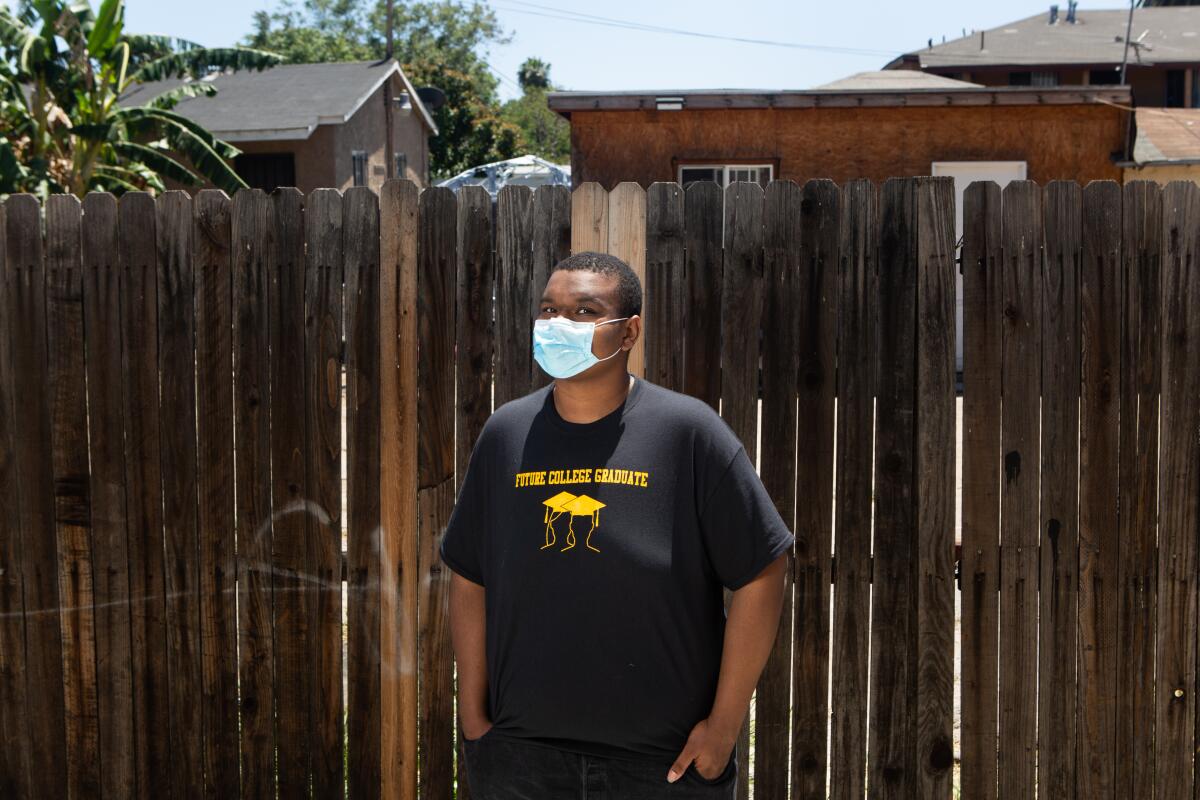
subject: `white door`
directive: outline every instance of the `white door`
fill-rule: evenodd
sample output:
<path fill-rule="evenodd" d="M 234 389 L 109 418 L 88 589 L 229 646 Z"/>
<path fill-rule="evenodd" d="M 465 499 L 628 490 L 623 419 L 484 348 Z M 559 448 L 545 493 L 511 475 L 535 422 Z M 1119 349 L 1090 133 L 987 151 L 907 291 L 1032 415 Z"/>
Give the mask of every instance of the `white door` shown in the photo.
<path fill-rule="evenodd" d="M 948 161 L 932 163 L 932 176 L 953 176 L 955 185 L 955 204 L 956 242 L 960 242 L 963 234 L 963 196 L 965 188 L 972 182 L 982 180 L 994 180 L 1002 190 L 1010 180 L 1022 180 L 1026 178 L 1027 166 L 1025 161 Z M 960 271 L 956 270 L 956 368 L 961 373 L 963 366 L 963 279 Z M 960 248 L 956 248 L 956 259 L 960 254 Z"/>

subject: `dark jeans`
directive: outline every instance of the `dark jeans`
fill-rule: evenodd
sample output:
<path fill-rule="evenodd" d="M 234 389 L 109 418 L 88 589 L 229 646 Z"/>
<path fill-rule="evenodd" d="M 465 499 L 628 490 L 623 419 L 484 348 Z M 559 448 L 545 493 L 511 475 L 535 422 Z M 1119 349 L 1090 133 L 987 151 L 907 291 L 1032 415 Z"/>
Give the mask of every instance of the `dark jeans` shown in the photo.
<path fill-rule="evenodd" d="M 697 772 L 693 763 L 675 783 L 668 782 L 666 776 L 671 763 L 642 762 L 586 755 L 528 742 L 501 734 L 494 735 L 491 729 L 476 740 L 464 739 L 465 769 L 472 800 L 656 800 L 660 798 L 732 800 L 735 796 L 738 768 L 736 749 L 732 753 L 722 773 L 714 780 L 706 779 Z"/>

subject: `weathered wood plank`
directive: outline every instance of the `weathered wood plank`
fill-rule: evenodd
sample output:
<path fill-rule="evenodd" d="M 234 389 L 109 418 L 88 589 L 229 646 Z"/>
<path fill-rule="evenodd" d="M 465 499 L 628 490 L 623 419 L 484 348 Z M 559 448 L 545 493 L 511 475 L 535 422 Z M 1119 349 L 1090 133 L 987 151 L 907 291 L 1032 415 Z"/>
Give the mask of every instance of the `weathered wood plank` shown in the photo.
<path fill-rule="evenodd" d="M 202 688 L 200 627 L 196 452 L 194 325 L 194 285 L 192 267 L 191 233 L 193 224 L 191 196 L 180 189 L 164 193 L 157 201 L 158 267 L 158 351 L 161 432 L 160 441 L 168 637 L 167 652 L 171 702 L 171 786 L 175 797 L 199 797 L 203 791 L 202 734 L 199 698 Z"/>
<path fill-rule="evenodd" d="M 684 334 L 687 314 L 684 238 L 684 196 L 682 188 L 676 183 L 656 182 L 650 186 L 646 196 L 646 238 L 643 312 L 643 339 L 647 339 L 645 355 L 645 377 L 654 383 L 676 391 L 683 391 Z M 653 319 L 653 331 L 645 327 L 645 319 Z"/>
<path fill-rule="evenodd" d="M 382 798 L 382 763 L 388 756 L 381 748 L 381 703 L 380 597 L 382 585 L 380 495 L 380 274 L 380 221 L 377 195 L 370 188 L 362 186 L 348 189 L 344 195 L 343 249 L 345 276 L 346 398 L 348 557 L 347 617 L 348 623 L 348 706 L 347 721 L 349 794 L 356 798 Z"/>
<path fill-rule="evenodd" d="M 757 183 L 739 182 L 726 187 L 724 207 L 724 244 L 725 260 L 721 280 L 719 315 L 720 325 L 721 415 L 741 440 L 752 463 L 757 462 L 758 438 L 759 359 L 761 319 L 764 300 L 763 229 L 764 192 Z M 735 746 L 739 763 L 750 766 L 749 740 L 750 714 L 746 714 Z M 749 769 L 741 769 L 737 778 L 737 792 L 739 800 L 749 797 Z M 724 601 L 727 608 L 733 593 L 724 590 Z"/>
<path fill-rule="evenodd" d="M 1003 189 L 1002 227 L 1003 266 L 1002 427 L 1003 478 L 1001 494 L 1001 539 L 1000 640 L 1004 645 L 1000 652 L 999 722 L 1000 726 L 999 775 L 1001 797 L 1026 797 L 1035 792 L 1035 779 L 1036 721 L 1039 510 L 1038 480 L 1040 460 L 1038 429 L 1040 373 L 1043 231 L 1041 187 L 1031 181 L 1012 181 Z"/>
<path fill-rule="evenodd" d="M 781 181 L 768 186 L 764 202 L 764 280 L 766 295 L 763 313 L 763 379 L 762 428 L 770 434 L 763 437 L 759 473 L 780 515 L 790 529 L 795 530 L 796 474 L 796 380 L 799 358 L 795 310 L 802 299 L 799 295 L 801 254 L 795 244 L 800 240 L 802 191 L 793 181 Z M 792 649 L 792 564 L 785 577 L 784 599 L 774 644 L 758 683 L 755 698 L 755 791 L 758 796 L 787 796 L 790 752 Z M 652 281 L 656 271 L 661 270 L 657 320 L 671 319 L 670 328 L 651 341 L 649 364 L 661 364 L 667 357 L 676 363 L 673 381 L 682 379 L 678 361 L 682 348 L 683 253 L 682 248 L 683 194 L 676 184 L 654 184 L 650 191 L 651 218 L 659 218 L 649 226 L 648 237 L 652 242 L 665 230 L 658 256 L 650 260 Z M 680 349 L 668 355 L 662 351 L 669 345 Z"/>
<path fill-rule="evenodd" d="M 271 542 L 275 639 L 273 644 L 276 715 L 277 780 L 280 797 L 307 797 L 312 766 L 311 714 L 315 675 L 312 656 L 315 645 L 315 593 L 309 549 L 310 514 L 315 510 L 308 500 L 308 427 L 306 369 L 296 366 L 307 364 L 305 302 L 305 230 L 305 197 L 294 187 L 283 187 L 271 195 L 274 250 L 269 283 L 270 391 L 273 528 Z"/>
<path fill-rule="evenodd" d="M 496 317 L 494 337 L 495 349 L 495 408 L 530 391 L 532 371 L 538 369 L 532 358 L 532 325 L 537 313 L 532 311 L 544 285 L 533 285 L 534 246 L 534 191 L 528 186 L 506 186 L 500 190 L 496 205 L 495 257 Z"/>
<path fill-rule="evenodd" d="M 1193 797 L 1196 725 L 1197 535 L 1200 525 L 1200 401 L 1200 270 L 1195 266 L 1200 254 L 1200 187 L 1189 181 L 1172 181 L 1162 190 L 1163 254 L 1161 278 L 1161 430 L 1165 432 L 1160 449 L 1155 746 L 1156 766 L 1156 797 L 1162 800 Z"/>
<path fill-rule="evenodd" d="M 457 724 L 454 708 L 453 651 L 447 617 L 450 574 L 441 564 L 438 547 L 455 502 L 455 380 L 457 203 L 455 195 L 446 188 L 430 188 L 421 192 L 417 259 L 418 337 L 422 345 L 418 353 L 418 480 L 419 570 L 422 592 L 418 599 L 418 640 L 421 644 L 420 666 L 422 677 L 418 711 L 421 768 L 419 792 L 420 797 L 451 797 L 453 737 Z"/>
<path fill-rule="evenodd" d="M 1077 703 L 1077 773 L 1079 797 L 1115 797 L 1117 698 L 1116 669 L 1119 646 L 1113 635 L 1118 623 L 1117 595 L 1118 547 L 1118 415 L 1120 399 L 1122 286 L 1121 188 L 1115 181 L 1093 182 L 1083 189 L 1082 262 L 1080 271 L 1081 341 L 1079 564 Z"/>
<path fill-rule="evenodd" d="M 608 194 L 598 182 L 584 182 L 571 192 L 571 249 L 572 253 L 588 251 L 608 253 L 610 228 L 609 217 L 610 211 Z"/>
<path fill-rule="evenodd" d="M 60 594 L 67 747 L 66 756 L 68 789 L 73 796 L 96 796 L 100 791 L 100 771 L 95 628 L 93 593 L 91 514 L 87 428 L 79 423 L 87 417 L 84 361 L 84 325 L 82 301 L 81 250 L 82 206 L 74 195 L 51 195 L 45 203 L 46 235 L 46 320 L 52 432 L 55 518 L 59 552 L 58 577 Z"/>
<path fill-rule="evenodd" d="M 20 513 L 21 491 L 16 441 L 21 422 L 15 399 L 16 386 L 23 378 L 17 369 L 18 358 L 13 344 L 20 341 L 15 323 L 21 316 L 16 304 L 21 296 L 22 265 L 8 251 L 8 226 L 24 225 L 27 212 L 19 213 L 13 223 L 6 223 L 7 206 L 0 203 L 0 708 L 5 709 L 5 724 L 0 726 L 0 795 L 22 797 L 31 794 L 32 742 L 28 735 L 30 710 L 27 692 L 27 672 L 26 627 L 24 609 L 24 538 Z"/>
<path fill-rule="evenodd" d="M 158 334 L 156 211 L 153 196 L 142 192 L 129 192 L 121 196 L 118 209 L 121 274 L 122 363 L 127 387 L 124 397 L 126 492 L 129 533 L 130 603 L 133 649 L 134 730 L 138 792 L 145 796 L 164 796 L 170 793 L 170 700 L 168 692 L 167 631 L 160 453 L 160 425 L 157 348 Z"/>
<path fill-rule="evenodd" d="M 1002 286 L 1001 281 L 1001 190 L 994 181 L 973 181 L 964 192 L 962 267 L 964 300 L 962 538 L 960 571 L 961 579 L 961 795 L 991 800 L 997 796 L 998 600 L 999 573 L 1000 399 Z"/>
<path fill-rule="evenodd" d="M 1111 510 L 1113 499 L 1117 498 L 1115 538 L 1109 539 L 1108 563 L 1116 578 L 1110 585 L 1115 613 L 1108 626 L 1117 633 L 1110 640 L 1116 648 L 1116 691 L 1102 699 L 1116 702 L 1116 754 L 1103 768 L 1119 795 L 1133 796 L 1154 786 L 1154 686 L 1158 469 L 1159 449 L 1159 395 L 1161 390 L 1160 275 L 1162 252 L 1162 202 L 1160 186 L 1152 181 L 1131 181 L 1123 186 L 1113 205 L 1121 215 L 1120 274 L 1114 276 L 1115 287 L 1124 287 L 1124 294 L 1117 294 L 1120 341 L 1106 342 L 1111 352 L 1110 370 L 1120 375 L 1119 398 L 1121 421 L 1118 450 L 1120 462 L 1106 495 L 1094 497 L 1090 508 Z"/>
<path fill-rule="evenodd" d="M 270 277 L 274 269 L 274 211 L 269 197 L 260 189 L 239 190 L 233 198 L 232 237 L 234 255 L 232 273 L 234 321 L 233 346 L 235 364 L 234 399 L 236 439 L 238 640 L 241 710 L 242 792 L 246 796 L 266 796 L 275 792 L 274 662 L 271 475 L 269 325 Z"/>
<path fill-rule="evenodd" d="M 740 438 L 752 463 L 757 461 L 758 398 L 760 394 L 759 343 L 764 300 L 763 228 L 764 192 L 757 183 L 736 182 L 725 189 L 724 264 L 720 293 L 720 317 L 721 415 Z"/>
<path fill-rule="evenodd" d="M 380 425 L 381 538 L 381 690 L 381 749 L 386 755 L 382 770 L 382 794 L 387 797 L 417 797 L 417 603 L 420 573 L 411 566 L 418 563 L 417 522 L 417 304 L 416 283 L 418 220 L 418 187 L 409 180 L 387 181 L 380 196 L 381 266 L 380 295 Z"/>
<path fill-rule="evenodd" d="M 84 356 L 87 384 L 88 428 L 91 468 L 88 478 L 91 503 L 93 600 L 95 605 L 97 723 L 100 732 L 98 755 L 100 770 L 99 795 L 108 797 L 137 793 L 134 781 L 134 751 L 131 635 L 129 605 L 130 570 L 125 492 L 124 427 L 122 408 L 125 376 L 121 364 L 120 278 L 118 254 L 116 197 L 108 193 L 91 192 L 84 198 L 81 240 L 83 323 L 85 331 Z"/>
<path fill-rule="evenodd" d="M 55 516 L 56 509 L 52 451 L 53 422 L 51 414 L 47 332 L 46 271 L 43 261 L 41 210 L 35 196 L 15 194 L 6 199 L 6 269 L 11 282 L 8 287 L 9 308 L 4 311 L 12 331 L 21 333 L 11 343 L 13 409 L 20 409 L 21 421 L 15 428 L 13 445 L 20 489 L 18 497 L 19 521 L 22 537 L 26 655 L 26 689 L 28 700 L 28 735 L 30 739 L 30 785 L 34 797 L 66 796 L 67 774 L 63 647 L 60 631 L 59 551 L 57 544 Z"/>
<path fill-rule="evenodd" d="M 919 793 L 923 798 L 951 798 L 953 770 L 955 472 L 955 354 L 955 264 L 954 183 L 951 177 L 918 178 L 916 190 L 917 215 L 916 392 L 916 455 L 915 464 L 917 557 L 915 580 L 917 624 L 916 681 L 917 736 L 915 740 Z"/>
<path fill-rule="evenodd" d="M 840 219 L 840 191 L 833 181 L 824 179 L 807 181 L 801 191 L 797 301 L 791 323 L 798 327 L 798 362 L 793 381 L 798 401 L 797 459 L 795 496 L 804 499 L 796 508 L 794 581 L 795 585 L 794 615 L 792 792 L 795 797 L 826 798 L 829 669 L 830 643 L 829 639 L 835 421 L 834 416 Z M 756 371 L 726 373 L 735 381 L 728 389 L 743 392 L 749 387 L 752 402 L 758 381 Z M 738 332 L 740 319 L 754 320 L 753 314 L 730 319 L 724 334 L 756 338 L 753 327 Z M 750 364 L 754 363 L 753 353 L 746 354 Z M 764 438 L 775 431 L 764 428 Z M 753 302 L 763 302 L 760 294 Z"/>
<path fill-rule="evenodd" d="M 913 744 L 917 733 L 916 684 L 916 588 L 913 584 L 916 553 L 914 478 L 915 461 L 916 315 L 917 308 L 916 183 L 907 179 L 888 179 L 881 190 L 875 338 L 875 382 L 877 398 L 875 445 L 875 522 L 873 563 L 868 788 L 872 797 L 917 797 L 919 784 Z"/>
<path fill-rule="evenodd" d="M 686 292 L 684 301 L 689 311 L 685 320 L 684 347 L 683 392 L 704 401 L 717 411 L 722 389 L 722 372 L 715 367 L 713 356 L 721 351 L 721 326 L 716 323 L 720 320 L 723 273 L 723 191 L 714 181 L 690 183 L 685 190 L 684 231 Z"/>
<path fill-rule="evenodd" d="M 646 289 L 646 225 L 647 203 L 646 192 L 638 182 L 620 182 L 608 195 L 609 208 L 608 219 L 609 228 L 607 252 L 627 263 L 638 277 L 644 293 Z M 645 358 L 646 336 L 653 334 L 653 329 L 645 326 L 657 324 L 647 316 L 649 309 L 647 304 L 643 301 L 642 316 L 643 332 L 629 351 L 627 370 L 634 375 L 642 378 L 645 374 Z"/>
<path fill-rule="evenodd" d="M 240 791 L 237 645 L 233 389 L 231 230 L 232 203 L 229 197 L 219 190 L 202 190 L 195 196 L 193 226 L 196 331 L 199 559 L 202 672 L 201 712 L 203 727 L 202 763 L 206 778 L 204 787 L 207 798 L 235 798 Z"/>
<path fill-rule="evenodd" d="M 491 393 L 495 331 L 493 319 L 493 294 L 496 276 L 492 255 L 492 205 L 487 192 L 481 187 L 465 187 L 458 193 L 455 340 L 457 345 L 455 362 L 457 391 L 456 426 L 457 463 L 465 468 L 479 431 L 491 413 Z M 456 473 L 456 494 L 463 475 L 463 470 Z"/>
<path fill-rule="evenodd" d="M 1051 181 L 1044 188 L 1043 220 L 1046 236 L 1041 303 L 1043 342 L 1041 354 L 1042 389 L 1041 410 L 1041 522 L 1038 673 L 1038 790 L 1050 798 L 1076 796 L 1076 685 L 1078 565 L 1078 438 L 1080 386 L 1079 273 L 1082 250 L 1082 197 L 1077 182 Z"/>
<path fill-rule="evenodd" d="M 341 553 L 343 517 L 341 490 L 341 404 L 343 272 L 343 196 L 335 189 L 317 189 L 309 195 L 305 210 L 305 302 L 306 498 L 310 505 L 308 539 L 310 653 L 313 669 L 310 740 L 313 797 L 340 795 L 343 791 L 342 608 Z"/>
<path fill-rule="evenodd" d="M 872 457 L 874 402 L 873 372 L 878 220 L 877 188 L 870 180 L 855 180 L 842 186 L 837 299 L 837 428 L 836 455 L 835 560 L 832 657 L 832 724 L 830 748 L 830 796 L 842 800 L 864 797 L 866 779 L 871 547 Z"/>

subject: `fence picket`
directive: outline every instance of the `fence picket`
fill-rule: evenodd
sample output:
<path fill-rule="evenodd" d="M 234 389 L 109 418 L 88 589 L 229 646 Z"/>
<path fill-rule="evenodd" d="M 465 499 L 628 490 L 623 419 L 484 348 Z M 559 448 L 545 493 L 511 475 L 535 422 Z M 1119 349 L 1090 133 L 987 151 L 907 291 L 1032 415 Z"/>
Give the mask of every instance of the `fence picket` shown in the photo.
<path fill-rule="evenodd" d="M 205 794 L 210 798 L 231 798 L 239 796 L 239 734 L 236 584 L 233 387 L 232 206 L 232 199 L 219 190 L 203 190 L 195 197 L 193 222 L 196 333 L 199 562 L 203 700 L 201 706 L 204 747 Z M 277 686 L 282 683 L 276 670 Z"/>
<path fill-rule="evenodd" d="M 1161 283 L 1161 430 L 1165 432 L 1161 446 L 1159 500 L 1155 752 L 1155 795 L 1162 800 L 1193 796 L 1196 727 L 1197 535 L 1200 524 L 1200 378 L 1200 272 L 1195 263 L 1200 257 L 1200 226 L 1195 223 L 1200 210 L 1200 187 L 1188 181 L 1172 181 L 1162 190 L 1163 252 Z"/>
<path fill-rule="evenodd" d="M 796 797 L 826 797 L 829 666 L 830 574 L 832 547 L 834 417 L 840 218 L 840 188 L 830 180 L 813 180 L 801 187 L 796 314 L 792 323 L 798 330 L 798 362 L 793 377 L 798 404 L 797 454 L 805 454 L 796 463 L 796 497 L 806 499 L 796 507 L 795 593 L 794 607 L 793 734 L 792 781 Z M 748 375 L 734 373 L 735 386 L 756 385 L 756 369 Z M 737 326 L 736 319 L 725 335 L 730 335 Z"/>
<path fill-rule="evenodd" d="M 234 325 L 234 412 L 237 447 L 235 451 L 236 470 L 238 641 L 241 708 L 242 795 L 265 796 L 275 792 L 275 703 L 274 648 L 272 491 L 270 481 L 270 394 L 269 331 L 270 277 L 275 267 L 274 216 L 271 201 L 263 191 L 239 192 L 233 199 L 232 236 L 234 258 L 232 266 Z"/>
<path fill-rule="evenodd" d="M 849 181 L 842 189 L 840 236 L 840 263 L 837 272 L 837 431 L 835 472 L 838 481 L 835 511 L 835 558 L 832 659 L 835 666 L 832 681 L 830 764 L 832 797 L 844 800 L 863 797 L 866 783 L 871 567 L 872 457 L 874 410 L 874 327 L 876 320 L 876 265 L 878 233 L 878 190 L 869 180 Z"/>
<path fill-rule="evenodd" d="M 1120 339 L 1112 344 L 1111 374 L 1121 376 L 1116 387 L 1121 414 L 1119 456 L 1109 487 L 1112 493 L 1087 505 L 1088 509 L 1106 509 L 1105 521 L 1116 520 L 1109 550 L 1113 592 L 1116 659 L 1115 686 L 1123 687 L 1116 695 L 1116 753 L 1111 765 L 1100 766 L 1108 775 L 1115 768 L 1112 780 L 1119 794 L 1131 795 L 1154 785 L 1153 761 L 1156 576 L 1159 410 L 1161 387 L 1161 318 L 1162 198 L 1160 186 L 1147 180 L 1126 183 L 1116 206 L 1122 210 L 1119 274 L 1112 276 L 1120 305 L 1112 313 L 1120 322 Z"/>
<path fill-rule="evenodd" d="M 975 181 L 964 192 L 962 265 L 964 301 L 964 338 L 961 554 L 960 558 L 962 703 L 961 708 L 961 796 L 992 800 L 997 796 L 997 731 L 999 594 L 1000 450 L 1002 307 L 1001 190 L 994 181 Z"/>
<path fill-rule="evenodd" d="M 872 796 L 904 798 L 918 796 L 915 751 L 918 711 L 915 706 L 916 668 L 916 591 L 912 583 L 914 575 L 916 510 L 914 506 L 916 350 L 917 270 L 916 186 L 913 182 L 890 178 L 881 189 L 875 337 L 876 370 L 875 473 L 875 527 L 873 545 L 868 791 Z"/>
<path fill-rule="evenodd" d="M 150 797 L 170 794 L 170 700 L 168 692 L 167 638 L 161 502 L 157 343 L 158 333 L 156 216 L 155 200 L 149 193 L 131 192 L 120 197 L 118 214 L 121 275 L 122 364 L 126 382 L 124 404 L 127 513 L 129 517 L 130 609 L 133 646 L 134 728 L 138 793 Z"/>
<path fill-rule="evenodd" d="M 310 726 L 307 731 L 314 798 L 340 795 L 343 790 L 342 606 L 341 557 L 344 525 L 341 472 L 341 368 L 343 364 L 343 196 L 334 189 L 318 189 L 308 196 L 304 217 L 306 246 L 305 275 L 305 407 L 306 443 L 305 495 L 308 505 L 307 558 L 310 586 L 306 616 L 311 630 L 309 655 L 313 671 Z"/>
<path fill-rule="evenodd" d="M 1071 797 L 1075 795 L 1076 712 L 1075 679 L 1077 644 L 1078 554 L 1078 445 L 1080 362 L 1078 276 L 1081 253 L 1081 192 L 1076 182 L 1052 181 L 1044 189 L 1044 230 L 1052 233 L 1046 237 L 1041 305 L 1043 341 L 1041 356 L 1042 389 L 1041 410 L 1041 532 L 1039 602 L 1038 789 L 1050 797 Z"/>
<path fill-rule="evenodd" d="M 764 198 L 764 244 L 763 373 L 762 428 L 767 433 L 762 438 L 759 473 L 782 518 L 794 530 L 797 498 L 796 461 L 797 422 L 795 378 L 799 357 L 798 329 L 793 311 L 801 300 L 800 289 L 801 252 L 793 246 L 800 234 L 802 191 L 793 181 L 771 183 Z M 791 746 L 792 639 L 794 614 L 791 594 L 794 580 L 793 558 L 789 557 L 782 611 L 773 647 L 759 681 L 755 698 L 755 791 L 765 796 L 786 796 Z M 682 224 L 682 194 L 672 184 L 656 184 L 651 193 L 667 197 L 666 189 L 673 188 L 678 199 L 678 224 Z M 683 257 L 681 240 L 678 257 Z"/>
<path fill-rule="evenodd" d="M 1117 596 L 1118 542 L 1117 535 L 1118 425 L 1121 361 L 1121 225 L 1122 203 L 1120 187 L 1114 182 L 1093 182 L 1083 189 L 1082 260 L 1080 272 L 1081 348 L 1079 562 L 1077 701 L 1077 789 L 1079 797 L 1107 797 L 1116 794 L 1115 771 L 1120 769 L 1117 759 L 1116 672 L 1119 645 L 1112 633 L 1118 625 Z"/>

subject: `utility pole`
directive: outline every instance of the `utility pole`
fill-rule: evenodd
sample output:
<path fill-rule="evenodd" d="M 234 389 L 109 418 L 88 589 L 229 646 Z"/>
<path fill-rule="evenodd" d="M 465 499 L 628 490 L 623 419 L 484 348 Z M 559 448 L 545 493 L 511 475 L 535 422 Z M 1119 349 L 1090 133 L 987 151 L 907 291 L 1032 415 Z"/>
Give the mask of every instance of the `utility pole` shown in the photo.
<path fill-rule="evenodd" d="M 385 82 L 383 95 L 385 108 L 385 155 L 386 169 L 385 174 L 388 179 L 396 177 L 395 172 L 394 137 L 394 104 L 392 86 L 392 78 L 390 74 Z M 388 0 L 387 5 L 386 34 L 386 50 L 385 59 L 389 64 L 393 57 L 394 46 L 393 39 L 394 0 Z"/>
<path fill-rule="evenodd" d="M 1126 69 L 1127 65 L 1131 31 L 1134 8 L 1136 0 L 1130 0 L 1130 7 L 1127 22 L 1127 28 L 1124 43 L 1123 55 L 1120 73 L 1120 85 L 1126 85 Z"/>

